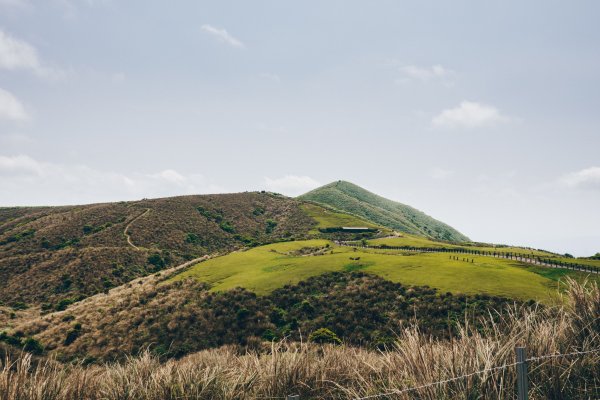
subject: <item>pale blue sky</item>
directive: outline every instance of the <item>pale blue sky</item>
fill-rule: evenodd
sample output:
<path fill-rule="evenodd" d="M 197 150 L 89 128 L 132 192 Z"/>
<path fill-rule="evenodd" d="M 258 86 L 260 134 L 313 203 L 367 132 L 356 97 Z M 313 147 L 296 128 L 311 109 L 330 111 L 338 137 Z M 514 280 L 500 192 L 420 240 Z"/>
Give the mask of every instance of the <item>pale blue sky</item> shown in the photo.
<path fill-rule="evenodd" d="M 389 198 L 410 204 L 452 225 L 475 240 L 526 245 L 587 256 L 600 250 L 600 18 L 600 3 L 593 1 L 302 1 L 226 1 L 0 0 L 0 205 L 72 204 L 184 194 L 267 189 L 294 195 L 337 179 L 346 179 Z"/>

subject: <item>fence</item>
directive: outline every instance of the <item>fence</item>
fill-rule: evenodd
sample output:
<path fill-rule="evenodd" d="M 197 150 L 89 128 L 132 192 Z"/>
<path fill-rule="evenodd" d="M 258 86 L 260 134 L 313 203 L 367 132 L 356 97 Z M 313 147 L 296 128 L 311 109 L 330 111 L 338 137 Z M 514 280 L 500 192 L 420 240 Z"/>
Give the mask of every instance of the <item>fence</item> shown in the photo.
<path fill-rule="evenodd" d="M 361 243 L 339 241 L 335 243 L 342 246 L 386 250 L 398 250 L 415 252 L 436 253 L 450 253 L 472 255 L 509 259 L 531 264 L 555 268 L 562 268 L 597 274 L 600 274 L 600 267 L 589 265 L 579 264 L 567 262 L 560 260 L 554 260 L 550 258 L 537 256 L 530 254 L 517 253 L 511 252 L 487 251 L 463 248 L 435 248 L 404 246 L 393 246 L 385 245 L 375 246 L 365 245 Z"/>
<path fill-rule="evenodd" d="M 516 361 L 514 363 L 506 364 L 477 371 L 467 374 L 410 388 L 402 389 L 357 398 L 354 400 L 364 400 L 377 399 L 409 393 L 435 386 L 443 385 L 451 382 L 467 378 L 487 372 L 493 372 L 506 369 L 512 367 L 516 367 L 517 381 L 517 400 L 528 400 L 528 377 L 527 372 L 528 364 L 552 358 L 562 358 L 580 356 L 588 354 L 600 352 L 600 348 L 587 351 L 579 351 L 563 354 L 552 354 L 534 357 L 530 358 L 526 358 L 526 347 L 516 347 L 515 350 Z M 289 395 L 285 397 L 269 397 L 273 399 L 300 400 L 300 395 Z"/>

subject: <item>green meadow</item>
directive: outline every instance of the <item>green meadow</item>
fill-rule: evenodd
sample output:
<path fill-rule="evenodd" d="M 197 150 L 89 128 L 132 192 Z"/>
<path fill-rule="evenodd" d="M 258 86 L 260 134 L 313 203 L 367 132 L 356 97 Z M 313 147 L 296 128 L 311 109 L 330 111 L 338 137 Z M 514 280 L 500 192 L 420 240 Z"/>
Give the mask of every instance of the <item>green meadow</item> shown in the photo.
<path fill-rule="evenodd" d="M 509 246 L 496 246 L 476 245 L 469 243 L 460 244 L 436 241 L 423 237 L 405 234 L 401 236 L 384 238 L 369 240 L 367 244 L 375 246 L 381 245 L 396 246 L 429 247 L 427 248 L 467 248 L 485 251 L 511 253 L 529 254 L 542 257 L 549 257 L 556 256 L 555 254 L 543 251 L 519 247 Z"/>
<path fill-rule="evenodd" d="M 287 284 L 295 284 L 312 276 L 335 271 L 361 271 L 378 275 L 391 281 L 409 285 L 430 286 L 444 292 L 471 294 L 482 293 L 524 300 L 533 299 L 548 303 L 555 294 L 559 279 L 567 275 L 582 278 L 584 274 L 565 270 L 535 267 L 515 261 L 481 256 L 469 257 L 467 263 L 460 254 L 456 260 L 446 253 L 408 253 L 336 246 L 333 242 L 317 239 L 273 244 L 233 253 L 197 264 L 172 278 L 174 280 L 193 278 L 210 284 L 213 291 L 222 291 L 237 287 L 243 287 L 258 294 L 266 294 Z M 307 254 L 313 251 L 315 255 Z"/>
<path fill-rule="evenodd" d="M 358 217 L 349 214 L 337 212 L 315 204 L 305 203 L 300 206 L 306 213 L 317 222 L 317 226 L 309 233 L 314 234 L 319 234 L 318 228 L 338 227 L 347 226 L 377 228 L 385 232 L 388 230 Z"/>
<path fill-rule="evenodd" d="M 385 245 L 392 246 L 403 246 L 433 248 L 464 248 L 484 251 L 506 253 L 513 253 L 524 254 L 546 258 L 567 263 L 574 263 L 593 266 L 600 267 L 600 260 L 594 260 L 583 258 L 570 258 L 545 251 L 513 246 L 502 246 L 476 245 L 469 243 L 460 244 L 436 241 L 423 237 L 405 234 L 400 236 L 375 239 L 366 241 L 368 245 L 377 246 Z"/>

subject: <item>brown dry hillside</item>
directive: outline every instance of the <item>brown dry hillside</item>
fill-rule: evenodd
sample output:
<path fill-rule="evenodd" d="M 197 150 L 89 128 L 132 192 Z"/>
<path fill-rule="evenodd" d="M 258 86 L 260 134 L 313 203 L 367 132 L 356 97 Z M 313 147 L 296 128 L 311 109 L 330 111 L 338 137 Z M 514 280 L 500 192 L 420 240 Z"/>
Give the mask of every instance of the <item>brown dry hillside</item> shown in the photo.
<path fill-rule="evenodd" d="M 241 247 L 287 239 L 305 237 L 315 223 L 299 206 L 299 202 L 293 199 L 268 193 L 251 192 L 249 193 L 185 196 L 148 200 L 78 206 L 28 208 L 0 208 L 0 303 L 18 308 L 41 304 L 45 309 L 59 309 L 69 303 L 191 259 L 208 254 L 227 252 Z"/>
<path fill-rule="evenodd" d="M 310 278 L 295 285 L 287 285 L 266 296 L 260 296 L 241 288 L 218 293 L 209 292 L 206 284 L 191 280 L 170 282 L 164 280 L 168 272 L 139 279 L 105 294 L 93 296 L 65 310 L 30 319 L 8 331 L 8 338 L 23 338 L 34 337 L 44 347 L 45 353 L 54 355 L 63 361 L 77 359 L 109 361 L 140 352 L 147 347 L 166 357 L 178 357 L 200 350 L 228 344 L 255 347 L 284 337 L 297 341 L 320 328 L 330 329 L 348 344 L 370 347 L 392 343 L 396 333 L 415 318 L 419 320 L 421 332 L 444 338 L 453 331 L 456 320 L 476 319 L 488 315 L 489 309 L 501 309 L 508 304 L 513 304 L 513 300 L 481 295 L 471 296 L 442 293 L 427 287 L 405 286 L 385 280 L 379 277 L 358 272 L 337 272 Z"/>

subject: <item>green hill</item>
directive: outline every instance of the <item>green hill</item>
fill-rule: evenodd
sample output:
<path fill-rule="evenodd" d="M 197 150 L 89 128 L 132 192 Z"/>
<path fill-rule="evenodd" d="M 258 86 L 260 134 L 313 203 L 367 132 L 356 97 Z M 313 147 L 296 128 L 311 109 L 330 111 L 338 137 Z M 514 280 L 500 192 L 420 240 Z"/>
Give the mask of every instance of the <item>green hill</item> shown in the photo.
<path fill-rule="evenodd" d="M 350 213 L 363 218 L 373 223 L 403 232 L 446 241 L 461 242 L 470 241 L 467 237 L 448 225 L 441 222 L 412 207 L 381 197 L 349 182 L 337 181 L 311 191 L 299 197 L 300 200 L 310 201 L 328 206 L 340 211 Z"/>
<path fill-rule="evenodd" d="M 400 251 L 367 249 L 338 246 L 328 240 L 308 240 L 273 244 L 230 254 L 200 263 L 175 276 L 173 280 L 192 278 L 209 284 L 213 291 L 227 291 L 239 286 L 263 296 L 285 285 L 298 283 L 308 278 L 330 272 L 344 272 L 359 271 L 377 275 L 385 279 L 407 285 L 426 285 L 444 292 L 471 294 L 482 294 L 526 300 L 532 299 L 545 302 L 550 300 L 557 287 L 557 281 L 567 275 L 577 279 L 584 279 L 588 274 L 561 269 L 538 267 L 512 260 L 480 256 L 458 256 L 454 259 L 446 253 L 413 253 Z"/>

